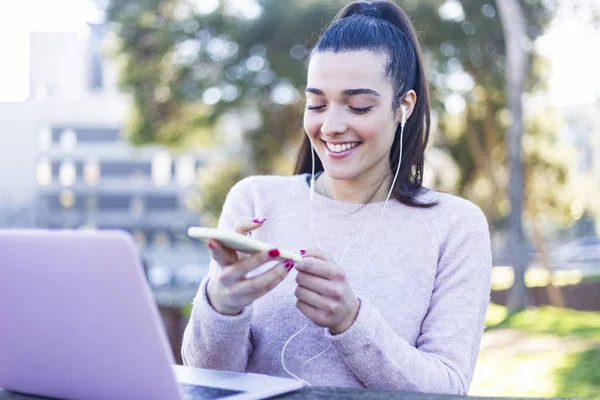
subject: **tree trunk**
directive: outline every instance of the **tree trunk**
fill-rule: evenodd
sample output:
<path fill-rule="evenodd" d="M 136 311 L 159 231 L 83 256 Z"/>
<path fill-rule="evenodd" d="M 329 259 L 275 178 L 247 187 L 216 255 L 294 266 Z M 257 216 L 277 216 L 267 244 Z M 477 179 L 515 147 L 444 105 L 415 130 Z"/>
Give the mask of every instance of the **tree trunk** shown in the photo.
<path fill-rule="evenodd" d="M 490 227 L 492 226 L 494 211 L 494 207 L 499 189 L 499 185 L 493 171 L 491 163 L 491 153 L 485 150 L 473 126 L 469 125 L 466 130 L 467 145 L 476 167 L 486 175 L 491 188 L 491 194 L 486 198 L 482 209 Z"/>
<path fill-rule="evenodd" d="M 509 218 L 509 246 L 515 279 L 507 304 L 509 311 L 513 312 L 527 307 L 529 303 L 524 279 L 527 262 L 523 244 L 524 238 L 522 223 L 522 215 L 524 191 L 523 176 L 522 146 L 523 120 L 522 97 L 524 89 L 524 82 L 527 69 L 527 54 L 521 42 L 527 38 L 526 27 L 526 21 L 518 0 L 496 0 L 500 19 L 502 23 L 506 50 L 506 64 L 505 80 L 508 108 L 512 115 L 512 124 L 507 128 L 506 137 L 510 176 L 509 187 L 509 197 L 511 208 Z"/>

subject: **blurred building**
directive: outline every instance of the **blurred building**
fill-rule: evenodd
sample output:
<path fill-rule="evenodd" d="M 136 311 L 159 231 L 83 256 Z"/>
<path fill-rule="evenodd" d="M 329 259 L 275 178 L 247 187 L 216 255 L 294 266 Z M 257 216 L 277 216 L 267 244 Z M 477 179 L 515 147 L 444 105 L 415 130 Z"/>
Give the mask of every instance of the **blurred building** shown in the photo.
<path fill-rule="evenodd" d="M 561 133 L 561 139 L 568 143 L 576 149 L 576 156 L 575 161 L 571 167 L 571 172 L 575 178 L 578 195 L 572 206 L 572 213 L 575 217 L 580 219 L 576 227 L 578 231 L 576 236 L 592 236 L 600 232 L 600 97 L 596 102 L 565 107 L 561 110 L 564 122 L 564 128 Z"/>
<path fill-rule="evenodd" d="M 153 278 L 156 284 L 167 284 L 173 280 L 183 284 L 205 275 L 209 257 L 204 246 L 187 238 L 187 227 L 200 224 L 200 216 L 190 207 L 197 190 L 196 170 L 207 162 L 208 153 L 175 154 L 157 146 L 138 148 L 129 144 L 123 135 L 122 128 L 128 105 L 128 98 L 117 91 L 115 67 L 101 55 L 102 26 L 92 26 L 87 38 L 76 32 L 33 32 L 30 37 L 30 99 L 20 103 L 0 103 L 0 227 L 14 227 L 123 229 L 132 233 L 140 246 L 147 266 L 154 266 Z"/>

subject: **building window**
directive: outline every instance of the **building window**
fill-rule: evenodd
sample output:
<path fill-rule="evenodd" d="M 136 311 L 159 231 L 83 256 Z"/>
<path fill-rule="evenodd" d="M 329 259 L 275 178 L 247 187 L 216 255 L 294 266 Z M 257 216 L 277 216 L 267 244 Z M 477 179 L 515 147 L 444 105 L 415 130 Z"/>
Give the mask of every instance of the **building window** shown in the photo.
<path fill-rule="evenodd" d="M 83 173 L 84 175 L 84 180 L 87 184 L 91 186 L 97 186 L 100 180 L 100 163 L 96 160 L 88 160 L 85 164 Z"/>
<path fill-rule="evenodd" d="M 132 185 L 137 186 L 141 186 L 147 183 L 149 179 L 148 174 L 143 172 L 144 171 L 136 170 L 131 174 L 130 178 L 129 178 Z"/>
<path fill-rule="evenodd" d="M 96 89 L 102 89 L 103 85 L 103 60 L 101 46 L 102 48 L 102 39 L 104 32 L 104 24 L 89 24 L 91 32 L 88 42 L 89 60 L 89 88 L 93 90 Z"/>
<path fill-rule="evenodd" d="M 89 212 L 93 212 L 97 211 L 98 207 L 98 200 L 96 195 L 89 195 L 86 197 L 85 204 L 86 210 Z"/>
<path fill-rule="evenodd" d="M 167 211 L 172 211 L 177 209 L 178 205 L 178 199 L 177 195 L 171 194 L 156 194 L 152 195 L 148 195 L 146 199 L 147 205 L 148 210 Z"/>
<path fill-rule="evenodd" d="M 168 247 L 169 245 L 169 236 L 164 232 L 156 232 L 153 237 L 153 246 L 160 248 Z"/>
<path fill-rule="evenodd" d="M 131 196 L 127 195 L 104 194 L 100 194 L 98 197 L 98 209 L 101 211 L 107 210 L 106 211 L 112 210 L 114 211 L 125 212 L 129 209 L 131 201 Z"/>
<path fill-rule="evenodd" d="M 77 143 L 77 136 L 76 132 L 72 129 L 66 129 L 61 132 L 59 141 L 61 149 L 64 151 L 71 151 L 76 147 Z"/>
<path fill-rule="evenodd" d="M 40 151 L 45 151 L 49 150 L 52 144 L 52 132 L 49 126 L 45 125 L 39 130 L 38 135 L 38 147 Z"/>
<path fill-rule="evenodd" d="M 145 203 L 143 198 L 135 196 L 131 198 L 129 206 L 130 212 L 132 216 L 137 218 L 142 216 L 144 213 L 145 207 Z"/>
<path fill-rule="evenodd" d="M 196 179 L 196 173 L 195 162 L 194 158 L 188 155 L 178 157 L 176 164 L 176 179 L 178 184 L 182 186 L 187 187 L 193 185 Z"/>
<path fill-rule="evenodd" d="M 59 202 L 62 208 L 67 209 L 71 209 L 75 205 L 76 199 L 75 195 L 72 191 L 67 189 L 63 189 L 59 194 Z"/>
<path fill-rule="evenodd" d="M 59 181 L 61 185 L 66 187 L 71 186 L 76 182 L 77 177 L 77 173 L 75 163 L 71 161 L 64 161 L 60 164 L 59 171 Z"/>
<path fill-rule="evenodd" d="M 168 185 L 171 181 L 171 172 L 172 160 L 170 155 L 166 152 L 160 152 L 154 156 L 152 161 L 151 170 L 152 180 L 155 184 L 159 186 L 163 186 Z"/>
<path fill-rule="evenodd" d="M 132 234 L 135 241 L 138 247 L 144 247 L 146 244 L 146 236 L 144 232 L 142 231 L 137 230 L 132 233 Z"/>
<path fill-rule="evenodd" d="M 33 101 L 38 102 L 44 102 L 53 97 L 54 93 L 53 85 L 47 84 L 41 84 L 32 88 L 30 97 Z"/>
<path fill-rule="evenodd" d="M 52 167 L 51 163 L 48 159 L 44 158 L 39 161 L 36 168 L 36 178 L 38 185 L 42 186 L 46 186 L 51 183 L 53 178 L 52 171 Z"/>

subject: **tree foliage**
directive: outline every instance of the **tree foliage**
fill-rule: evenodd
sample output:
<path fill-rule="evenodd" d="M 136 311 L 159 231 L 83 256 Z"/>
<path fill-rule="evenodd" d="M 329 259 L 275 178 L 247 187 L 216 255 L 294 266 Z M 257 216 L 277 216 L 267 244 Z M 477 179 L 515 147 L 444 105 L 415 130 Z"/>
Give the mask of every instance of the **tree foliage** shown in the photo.
<path fill-rule="evenodd" d="M 215 12 L 202 13 L 197 8 L 204 0 L 113 0 L 106 13 L 119 40 L 114 54 L 121 63 L 121 85 L 134 96 L 128 129 L 131 140 L 138 145 L 157 142 L 173 146 L 187 146 L 217 141 L 242 148 L 244 173 L 290 173 L 296 143 L 301 135 L 302 95 L 309 52 L 319 35 L 343 4 L 340 0 L 255 0 L 254 6 L 243 10 L 235 0 L 221 0 Z M 405 0 L 401 4 L 408 12 L 424 46 L 432 90 L 433 108 L 437 127 L 433 144 L 451 155 L 460 171 L 458 181 L 438 185 L 474 200 L 481 206 L 492 223 L 501 223 L 508 212 L 506 193 L 507 177 L 504 132 L 511 123 L 511 115 L 506 109 L 504 86 L 505 48 L 501 24 L 493 1 L 476 0 Z M 524 152 L 529 205 L 540 201 L 560 214 L 565 208 L 560 199 L 543 199 L 541 184 L 549 175 L 558 186 L 566 182 L 563 160 L 553 159 L 551 150 L 538 150 L 553 145 L 554 127 L 533 122 L 536 118 L 529 118 L 525 136 L 528 148 Z M 555 6 L 552 0 L 522 0 L 521 4 L 528 24 L 528 37 L 522 40 L 532 59 L 526 82 L 526 92 L 536 93 L 544 90 L 544 61 L 532 52 L 533 42 L 543 31 L 553 15 Z M 229 188 L 225 183 L 222 188 L 213 187 L 222 194 L 210 199 L 217 204 Z"/>

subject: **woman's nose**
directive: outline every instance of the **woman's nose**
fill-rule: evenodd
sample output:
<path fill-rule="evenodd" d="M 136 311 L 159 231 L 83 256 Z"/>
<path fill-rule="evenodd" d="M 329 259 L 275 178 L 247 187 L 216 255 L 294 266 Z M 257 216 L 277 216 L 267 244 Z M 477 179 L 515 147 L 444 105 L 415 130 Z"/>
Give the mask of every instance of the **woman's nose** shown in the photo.
<path fill-rule="evenodd" d="M 341 112 L 337 110 L 331 109 L 327 111 L 321 127 L 321 133 L 328 136 L 335 135 L 340 133 L 344 133 L 348 128 L 348 127 L 344 120 Z"/>

